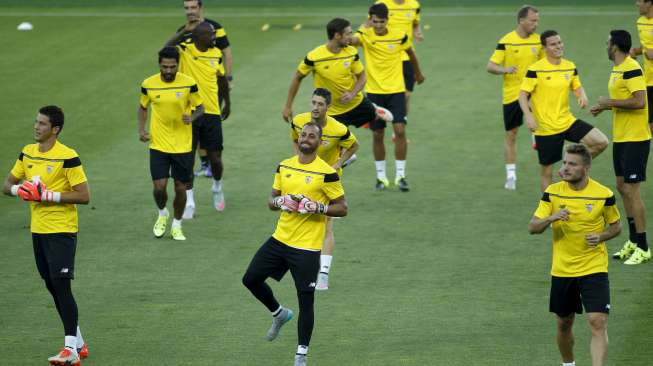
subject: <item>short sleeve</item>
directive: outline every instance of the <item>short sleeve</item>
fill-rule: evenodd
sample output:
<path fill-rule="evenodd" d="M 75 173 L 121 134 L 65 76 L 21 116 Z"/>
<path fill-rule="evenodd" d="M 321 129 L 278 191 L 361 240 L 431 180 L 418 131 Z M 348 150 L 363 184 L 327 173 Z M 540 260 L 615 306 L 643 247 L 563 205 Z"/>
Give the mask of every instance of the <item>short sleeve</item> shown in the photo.
<path fill-rule="evenodd" d="M 645 82 L 641 68 L 628 71 L 624 72 L 623 76 L 626 86 L 628 90 L 631 94 L 637 91 L 647 90 L 646 82 Z"/>
<path fill-rule="evenodd" d="M 222 50 L 230 46 L 226 32 L 224 28 L 220 27 L 216 29 L 215 36 L 215 46 L 221 50 Z"/>
<path fill-rule="evenodd" d="M 335 173 L 326 174 L 324 178 L 324 184 L 322 189 L 324 193 L 330 200 L 334 200 L 338 198 L 343 197 L 345 193 L 343 188 L 342 183 L 337 173 L 333 172 Z"/>
<path fill-rule="evenodd" d="M 421 8 L 418 4 L 417 10 L 416 8 L 416 13 L 415 17 L 414 24 L 417 24 L 421 22 Z"/>
<path fill-rule="evenodd" d="M 307 55 L 299 64 L 297 68 L 297 71 L 303 75 L 306 75 L 314 71 L 314 61 L 310 60 Z"/>
<path fill-rule="evenodd" d="M 614 195 L 607 199 L 603 208 L 603 215 L 606 223 L 611 224 L 616 222 L 620 220 L 620 214 L 618 208 L 616 204 L 616 199 Z"/>
<path fill-rule="evenodd" d="M 404 35 L 400 42 L 400 49 L 402 50 L 406 50 L 412 47 L 411 42 L 409 42 L 409 39 L 407 34 L 404 34 Z"/>
<path fill-rule="evenodd" d="M 492 62 L 498 65 L 503 65 L 503 64 L 505 60 L 505 44 L 501 43 L 498 43 L 490 59 L 490 62 Z"/>
<path fill-rule="evenodd" d="M 576 68 L 575 67 L 573 74 L 571 85 L 571 89 L 574 90 L 576 90 L 582 86 L 578 72 Z"/>
<path fill-rule="evenodd" d="M 26 176 L 25 177 L 25 172 L 23 162 L 23 153 L 21 152 L 14 165 L 10 173 L 15 177 L 21 180 L 24 180 Z"/>
<path fill-rule="evenodd" d="M 190 98 L 191 107 L 194 109 L 201 105 L 203 101 L 199 93 L 199 90 L 196 84 L 194 84 L 190 87 L 189 100 Z"/>
<path fill-rule="evenodd" d="M 550 216 L 552 213 L 552 205 L 550 201 L 549 194 L 548 192 L 544 192 L 542 197 L 536 210 L 533 215 L 534 216 L 540 219 L 543 219 Z"/>
<path fill-rule="evenodd" d="M 77 157 L 69 158 L 64 160 L 63 165 L 64 173 L 68 181 L 71 186 L 75 186 L 82 183 L 87 182 L 87 178 L 83 169 L 83 167 L 80 159 L 76 156 Z"/>
<path fill-rule="evenodd" d="M 357 53 L 354 58 L 354 59 L 352 63 L 351 69 L 354 74 L 359 74 L 363 72 L 364 71 L 364 67 L 362 62 L 360 60 L 358 53 Z"/>
<path fill-rule="evenodd" d="M 356 141 L 357 143 L 357 139 L 353 133 L 348 129 L 347 129 L 345 134 L 340 137 L 339 142 L 339 143 L 342 148 L 349 149 Z"/>
<path fill-rule="evenodd" d="M 274 180 L 272 188 L 275 190 L 281 191 L 281 183 L 280 166 L 278 166 L 275 173 Z"/>
<path fill-rule="evenodd" d="M 520 89 L 527 92 L 532 93 L 535 89 L 537 85 L 537 72 L 531 69 L 529 69 L 526 74 L 522 82 Z"/>
<path fill-rule="evenodd" d="M 140 102 L 140 106 L 144 109 L 147 109 L 151 101 L 149 97 L 147 89 L 145 87 L 141 86 Z"/>

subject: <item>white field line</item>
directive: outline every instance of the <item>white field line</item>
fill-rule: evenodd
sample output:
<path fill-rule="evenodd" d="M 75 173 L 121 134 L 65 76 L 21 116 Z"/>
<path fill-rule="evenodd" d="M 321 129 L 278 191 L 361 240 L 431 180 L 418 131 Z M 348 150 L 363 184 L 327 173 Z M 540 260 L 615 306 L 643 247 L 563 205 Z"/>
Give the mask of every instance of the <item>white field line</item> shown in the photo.
<path fill-rule="evenodd" d="M 97 17 L 120 18 L 184 18 L 183 12 L 98 12 L 61 11 L 63 12 L 0 12 L 0 17 Z M 352 13 L 350 12 L 340 13 L 335 9 L 325 9 L 324 12 L 217 12 L 208 13 L 208 17 L 227 18 L 272 18 L 295 17 L 322 17 L 326 15 L 335 15 L 353 17 L 358 17 L 365 13 Z M 423 17 L 492 17 L 515 16 L 515 12 L 499 11 L 461 11 L 424 12 L 420 15 Z M 582 16 L 619 16 L 630 15 L 634 17 L 638 16 L 637 11 L 587 11 L 570 9 L 571 10 L 541 11 L 542 15 L 549 16 L 569 16 L 573 17 Z"/>

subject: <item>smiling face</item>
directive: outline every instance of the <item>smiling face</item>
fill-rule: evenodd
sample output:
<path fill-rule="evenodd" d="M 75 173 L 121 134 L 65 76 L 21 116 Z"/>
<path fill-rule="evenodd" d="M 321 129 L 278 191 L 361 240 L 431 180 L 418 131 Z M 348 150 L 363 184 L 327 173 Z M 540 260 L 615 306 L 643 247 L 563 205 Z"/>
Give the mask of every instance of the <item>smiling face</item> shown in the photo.
<path fill-rule="evenodd" d="M 321 142 L 321 133 L 319 127 L 313 124 L 306 124 L 302 129 L 300 134 L 298 138 L 298 146 L 301 153 L 306 155 L 310 155 L 314 153 L 318 148 Z"/>
<path fill-rule="evenodd" d="M 561 39 L 560 35 L 553 35 L 555 36 L 550 36 L 546 38 L 544 48 L 546 55 L 551 58 L 558 59 L 562 57 L 564 48 L 564 45 Z"/>

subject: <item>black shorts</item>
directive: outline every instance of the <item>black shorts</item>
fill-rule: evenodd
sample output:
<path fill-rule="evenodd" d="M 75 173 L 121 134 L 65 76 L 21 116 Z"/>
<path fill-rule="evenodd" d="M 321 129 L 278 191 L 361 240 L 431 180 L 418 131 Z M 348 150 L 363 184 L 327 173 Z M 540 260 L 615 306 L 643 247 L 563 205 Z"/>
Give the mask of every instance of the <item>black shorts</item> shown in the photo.
<path fill-rule="evenodd" d="M 403 74 L 406 90 L 412 92 L 414 89 L 415 81 L 413 64 L 409 60 L 405 60 L 402 64 L 403 64 Z"/>
<path fill-rule="evenodd" d="M 376 109 L 370 100 L 365 96 L 362 101 L 356 107 L 351 110 L 341 114 L 330 116 L 338 121 L 348 126 L 360 127 L 367 123 L 373 122 L 376 118 Z"/>
<path fill-rule="evenodd" d="M 565 140 L 578 143 L 595 127 L 590 124 L 582 120 L 578 119 L 565 131 L 557 134 L 544 136 L 535 136 L 539 162 L 542 165 L 551 165 L 561 160 L 562 158 L 562 152 Z"/>
<path fill-rule="evenodd" d="M 504 127 L 507 132 L 518 127 L 523 124 L 523 111 L 522 111 L 518 100 L 508 104 L 503 104 L 503 111 Z"/>
<path fill-rule="evenodd" d="M 307 291 L 311 292 L 315 290 L 316 281 L 320 265 L 320 252 L 298 249 L 286 245 L 271 236 L 261 247 L 254 256 L 248 267 L 247 272 L 255 276 L 264 278 L 271 277 L 279 282 L 289 269 L 294 280 L 297 291 Z"/>
<path fill-rule="evenodd" d="M 44 280 L 50 278 L 61 278 L 74 279 L 74 262 L 76 249 L 77 237 L 77 233 L 60 233 L 44 234 L 32 233 L 33 247 L 36 264 L 39 274 Z"/>
<path fill-rule="evenodd" d="M 609 314 L 610 308 L 610 295 L 608 274 L 604 272 L 578 277 L 560 277 L 552 276 L 550 296 L 550 312 L 554 313 L 561 317 L 566 317 L 573 313 L 582 314 L 584 308 L 587 313 L 595 312 Z"/>
<path fill-rule="evenodd" d="M 208 114 L 203 114 L 194 121 L 192 126 L 193 146 L 193 152 L 197 148 L 197 144 L 199 143 L 199 147 L 208 151 L 223 151 L 223 139 L 221 118 L 220 115 Z"/>
<path fill-rule="evenodd" d="M 400 93 L 386 94 L 378 94 L 368 93 L 367 96 L 372 103 L 387 109 L 391 112 L 394 118 L 393 123 L 401 123 L 406 124 L 406 107 L 405 92 Z M 386 128 L 386 122 L 380 119 L 377 119 L 370 123 L 370 129 L 375 130 Z"/>
<path fill-rule="evenodd" d="M 154 149 L 150 149 L 150 168 L 152 180 L 156 180 L 169 178 L 171 174 L 174 179 L 183 183 L 190 183 L 193 176 L 192 168 L 193 166 L 193 152 L 183 153 L 166 153 Z"/>
<path fill-rule="evenodd" d="M 648 111 L 648 119 L 649 123 L 653 123 L 653 107 L 652 109 L 653 103 L 653 86 L 647 86 L 647 91 Z"/>
<path fill-rule="evenodd" d="M 634 183 L 646 181 L 646 174 L 647 162 L 650 149 L 650 140 L 635 142 L 617 142 L 613 143 L 613 163 L 615 175 L 619 177 L 624 177 L 624 182 L 629 183 Z"/>

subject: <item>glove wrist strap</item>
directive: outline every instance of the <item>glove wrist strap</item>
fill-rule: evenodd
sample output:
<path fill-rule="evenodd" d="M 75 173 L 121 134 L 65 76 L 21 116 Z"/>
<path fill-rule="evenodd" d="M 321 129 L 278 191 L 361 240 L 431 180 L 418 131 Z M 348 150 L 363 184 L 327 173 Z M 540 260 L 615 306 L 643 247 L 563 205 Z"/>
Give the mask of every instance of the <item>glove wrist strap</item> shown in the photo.
<path fill-rule="evenodd" d="M 10 191 L 11 195 L 13 196 L 17 196 L 18 194 L 17 195 L 18 189 L 21 187 L 18 185 L 12 185 Z"/>
<path fill-rule="evenodd" d="M 47 202 L 56 202 L 56 203 L 60 202 L 61 198 L 61 193 L 59 192 L 49 191 L 47 190 L 43 192 L 42 201 Z"/>

